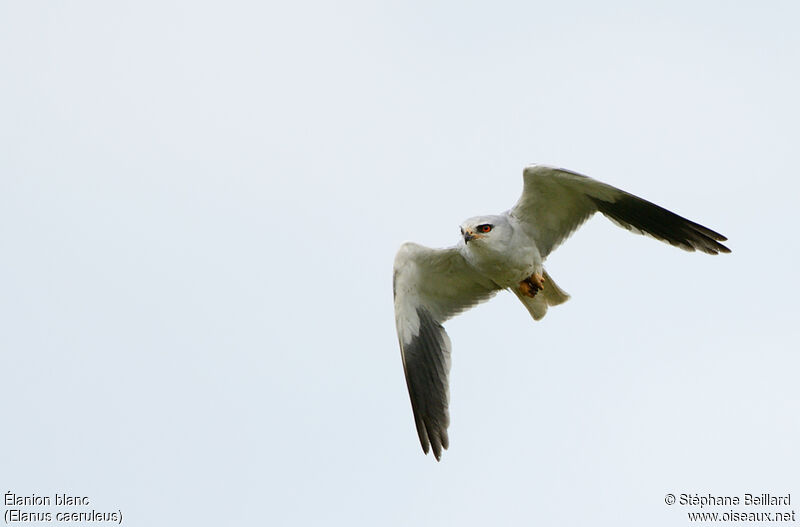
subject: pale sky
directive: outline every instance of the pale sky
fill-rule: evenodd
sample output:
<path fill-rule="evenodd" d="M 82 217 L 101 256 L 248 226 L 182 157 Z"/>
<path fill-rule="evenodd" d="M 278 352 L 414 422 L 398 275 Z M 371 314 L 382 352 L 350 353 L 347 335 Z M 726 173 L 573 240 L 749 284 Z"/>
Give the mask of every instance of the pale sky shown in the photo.
<path fill-rule="evenodd" d="M 800 143 L 800 9 L 796 2 L 504 2 L 336 2 L 41 1 L 0 3 L 0 346 L 2 350 L 0 488 L 21 495 L 85 494 L 96 511 L 122 511 L 126 525 L 616 525 L 685 526 L 691 507 L 664 504 L 666 493 L 800 495 L 799 274 L 797 147 Z M 520 197 L 523 166 L 537 162 L 574 169 L 644 197 L 728 236 L 731 255 L 689 254 L 594 218 L 550 257 L 545 268 L 573 298 L 536 323 L 507 292 L 446 324 L 452 343 L 450 447 L 439 464 L 419 448 L 395 333 L 391 286 L 393 253 L 407 239 L 438 248 L 455 244 L 464 218 L 507 210 Z"/>

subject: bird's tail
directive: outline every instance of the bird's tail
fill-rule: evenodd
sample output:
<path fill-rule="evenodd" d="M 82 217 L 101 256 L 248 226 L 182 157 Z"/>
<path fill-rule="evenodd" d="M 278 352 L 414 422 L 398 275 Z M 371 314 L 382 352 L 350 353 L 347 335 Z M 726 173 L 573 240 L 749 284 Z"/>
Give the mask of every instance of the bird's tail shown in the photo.
<path fill-rule="evenodd" d="M 544 287 L 532 298 L 524 295 L 517 289 L 511 289 L 527 309 L 533 318 L 538 321 L 544 317 L 549 307 L 561 304 L 568 300 L 571 297 L 555 283 L 545 270 L 543 271 L 544 281 Z"/>

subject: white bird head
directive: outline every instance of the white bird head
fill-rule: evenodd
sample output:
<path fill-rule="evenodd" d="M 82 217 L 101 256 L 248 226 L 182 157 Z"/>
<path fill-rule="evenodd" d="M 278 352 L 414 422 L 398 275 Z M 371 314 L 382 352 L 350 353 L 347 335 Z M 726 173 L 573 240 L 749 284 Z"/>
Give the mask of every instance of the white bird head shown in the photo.
<path fill-rule="evenodd" d="M 465 245 L 469 248 L 501 249 L 511 240 L 512 230 L 507 218 L 501 215 L 489 215 L 473 217 L 466 220 L 460 225 L 461 232 Z"/>

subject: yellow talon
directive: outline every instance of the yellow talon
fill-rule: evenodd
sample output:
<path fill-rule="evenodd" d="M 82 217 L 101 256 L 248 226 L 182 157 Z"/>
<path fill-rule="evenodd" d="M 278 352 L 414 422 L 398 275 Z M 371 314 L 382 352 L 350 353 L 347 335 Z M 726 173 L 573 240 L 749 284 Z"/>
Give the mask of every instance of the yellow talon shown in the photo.
<path fill-rule="evenodd" d="M 535 297 L 537 293 L 543 289 L 545 281 L 544 277 L 541 274 L 535 273 L 519 283 L 519 289 L 522 294 L 531 298 Z"/>

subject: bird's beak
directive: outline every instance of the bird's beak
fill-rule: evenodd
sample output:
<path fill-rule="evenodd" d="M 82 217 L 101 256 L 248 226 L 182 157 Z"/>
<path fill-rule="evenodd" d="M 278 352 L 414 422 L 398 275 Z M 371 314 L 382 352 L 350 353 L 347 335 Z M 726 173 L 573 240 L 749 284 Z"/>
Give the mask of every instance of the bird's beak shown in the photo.
<path fill-rule="evenodd" d="M 465 231 L 463 235 L 465 243 L 467 243 L 472 240 L 476 238 L 476 236 L 470 231 Z"/>

